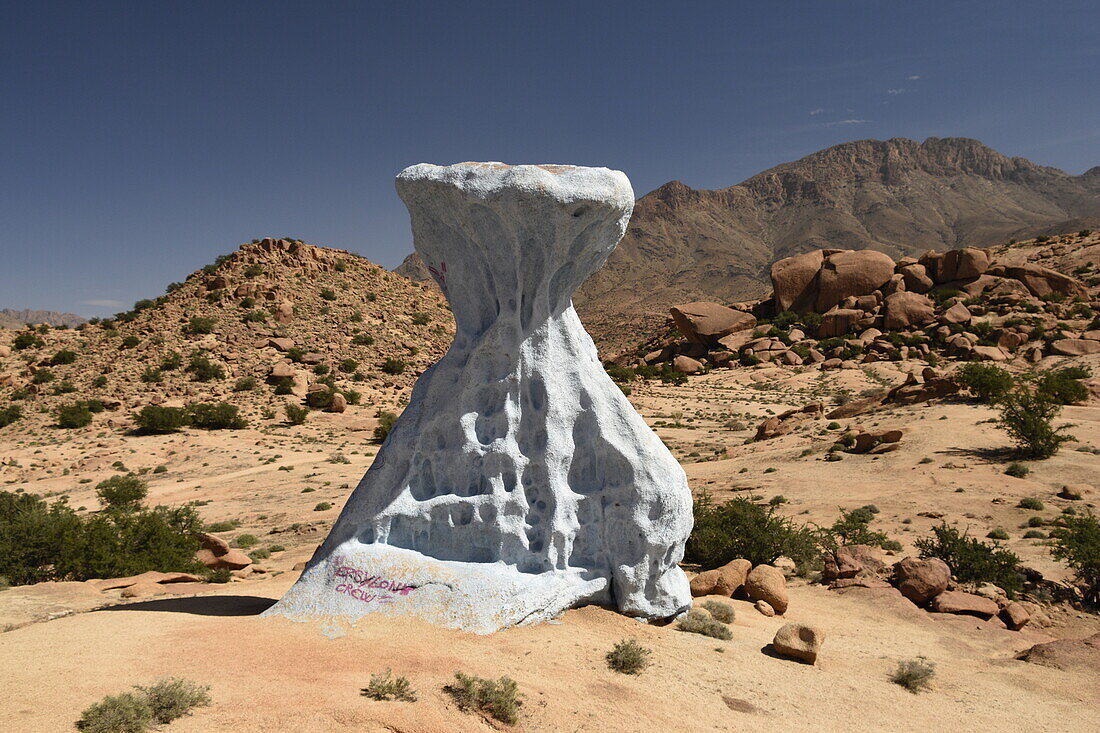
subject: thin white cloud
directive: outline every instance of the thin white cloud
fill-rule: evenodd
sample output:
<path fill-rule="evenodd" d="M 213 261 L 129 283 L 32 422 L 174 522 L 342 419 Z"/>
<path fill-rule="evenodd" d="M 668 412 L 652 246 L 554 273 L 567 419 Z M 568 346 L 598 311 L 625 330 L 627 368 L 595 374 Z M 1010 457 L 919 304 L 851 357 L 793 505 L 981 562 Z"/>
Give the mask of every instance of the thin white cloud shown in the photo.
<path fill-rule="evenodd" d="M 898 88 L 894 89 L 887 89 L 887 93 L 891 95 L 898 95 L 910 92 L 911 90 L 903 88 Z"/>
<path fill-rule="evenodd" d="M 906 78 L 906 79 L 912 81 L 919 80 L 922 78 L 921 75 L 911 75 L 907 77 Z"/>
<path fill-rule="evenodd" d="M 812 109 L 809 113 L 810 116 L 815 116 L 820 114 L 824 112 L 825 110 L 821 108 Z"/>
<path fill-rule="evenodd" d="M 859 124 L 863 124 L 868 122 L 871 120 L 861 119 L 848 119 L 844 120 L 825 123 L 828 126 L 851 125 Z"/>
<path fill-rule="evenodd" d="M 125 304 L 120 301 L 108 299 L 93 299 L 82 301 L 82 304 L 95 307 L 108 308 L 115 308 L 124 306 Z"/>

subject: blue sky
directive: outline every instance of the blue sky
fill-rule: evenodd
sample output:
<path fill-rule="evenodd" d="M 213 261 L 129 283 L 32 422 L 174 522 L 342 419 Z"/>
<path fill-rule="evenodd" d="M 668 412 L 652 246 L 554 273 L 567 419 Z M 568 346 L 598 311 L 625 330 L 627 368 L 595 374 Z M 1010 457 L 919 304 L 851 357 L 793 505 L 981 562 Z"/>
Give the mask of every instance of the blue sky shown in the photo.
<path fill-rule="evenodd" d="M 603 165 L 627 171 L 639 196 L 673 178 L 702 189 L 730 186 L 766 168 L 844 141 L 863 138 L 972 136 L 1005 153 L 1078 173 L 1100 163 L 1100 9 L 1095 0 L 1075 2 L 666 2 L 414 2 L 0 2 L 0 307 L 51 309 L 103 316 L 128 307 L 253 237 L 286 235 L 353 250 L 391 268 L 412 248 L 406 212 L 393 190 L 393 176 L 410 163 L 492 160 Z"/>

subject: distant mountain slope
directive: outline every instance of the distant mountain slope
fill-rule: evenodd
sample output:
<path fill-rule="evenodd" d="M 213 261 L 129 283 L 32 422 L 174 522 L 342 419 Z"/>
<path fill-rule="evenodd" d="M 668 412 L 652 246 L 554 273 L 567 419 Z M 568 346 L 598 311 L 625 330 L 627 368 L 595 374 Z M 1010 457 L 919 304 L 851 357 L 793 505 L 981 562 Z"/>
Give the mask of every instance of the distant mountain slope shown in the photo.
<path fill-rule="evenodd" d="M 703 299 L 733 302 L 766 294 L 770 263 L 790 255 L 821 248 L 875 249 L 896 257 L 968 245 L 983 246 L 1042 233 L 1070 219 L 1100 219 L 1100 166 L 1078 177 L 1019 158 L 1009 158 L 973 139 L 929 139 L 921 143 L 903 139 L 858 141 L 839 145 L 759 174 L 738 185 L 720 190 L 696 190 L 674 180 L 638 200 L 627 234 L 606 265 L 578 290 L 575 300 L 586 324 L 605 348 L 625 321 L 661 322 L 672 303 Z"/>
<path fill-rule="evenodd" d="M 31 310 L 27 309 L 19 310 L 4 308 L 0 310 L 0 328 L 10 328 L 14 329 L 23 328 L 26 324 L 75 327 L 86 322 L 87 319 L 72 313 L 62 313 L 53 311 Z"/>
<path fill-rule="evenodd" d="M 1045 234 L 1061 234 L 1092 226 L 1100 220 L 1100 166 L 1076 176 L 1020 158 L 1007 157 L 975 140 L 963 138 L 930 138 L 921 143 L 899 137 L 888 141 L 864 140 L 841 144 L 775 167 L 722 190 L 695 190 L 675 180 L 638 199 L 627 233 L 604 267 L 585 283 L 574 298 L 582 318 L 605 354 L 662 325 L 672 304 L 704 299 L 730 303 L 763 296 L 770 290 L 767 270 L 775 260 L 819 248 L 876 249 L 895 258 L 968 245 L 983 246 Z M 428 279 L 417 257 L 411 254 L 396 271 L 415 280 Z"/>

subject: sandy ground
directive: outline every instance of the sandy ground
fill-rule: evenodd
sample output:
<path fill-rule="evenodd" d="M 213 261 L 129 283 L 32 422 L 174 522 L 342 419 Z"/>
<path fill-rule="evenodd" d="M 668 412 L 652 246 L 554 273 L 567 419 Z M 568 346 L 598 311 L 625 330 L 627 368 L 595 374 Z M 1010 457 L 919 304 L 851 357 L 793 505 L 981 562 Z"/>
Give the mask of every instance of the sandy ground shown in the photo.
<path fill-rule="evenodd" d="M 214 704 L 170 725 L 171 731 L 450 731 L 506 728 L 460 710 L 443 690 L 455 671 L 515 678 L 526 698 L 519 730 L 584 731 L 742 730 L 748 728 L 831 730 L 1094 730 L 1100 715 L 1100 689 L 1094 675 L 1059 671 L 1014 660 L 1015 653 L 1041 640 L 1083 636 L 1100 629 L 1100 618 L 1069 610 L 1052 610 L 1053 626 L 1016 632 L 971 618 L 930 615 L 879 591 L 857 589 L 843 594 L 795 580 L 787 619 L 769 619 L 738 600 L 733 640 L 724 642 L 633 621 L 596 607 L 570 611 L 558 622 L 483 637 L 442 630 L 409 620 L 367 618 L 354 627 L 257 618 L 297 577 L 292 570 L 320 541 L 377 449 L 369 441 L 373 410 L 365 406 L 341 415 L 316 415 L 304 427 L 126 438 L 106 431 L 74 437 L 54 434 L 0 445 L 0 487 L 69 498 L 72 506 L 95 510 L 94 484 L 118 471 L 116 460 L 130 470 L 149 469 L 152 504 L 199 500 L 204 520 L 240 522 L 225 538 L 248 532 L 262 538 L 259 547 L 285 546 L 260 564 L 266 571 L 226 585 L 179 588 L 202 597 L 163 597 L 92 612 L 96 606 L 120 603 L 117 591 L 100 594 L 83 584 L 46 584 L 0 592 L 0 685 L 0 731 L 65 731 L 91 702 L 163 676 L 182 676 L 210 686 Z M 1096 491 L 1073 503 L 1054 496 L 1064 483 L 1100 483 L 1100 457 L 1084 449 L 1100 448 L 1100 406 L 1070 407 L 1063 413 L 1079 440 L 1020 480 L 1003 475 L 1008 439 L 989 421 L 993 412 L 961 401 L 881 411 L 827 428 L 828 420 L 810 421 L 795 434 L 748 444 L 761 418 L 792 406 L 901 381 L 899 366 L 874 364 L 874 370 L 825 373 L 776 368 L 713 372 L 682 387 L 636 385 L 631 398 L 684 464 L 693 488 L 723 498 L 741 492 L 786 498 L 781 511 L 802 521 L 830 524 L 841 509 L 874 503 L 880 510 L 874 526 L 902 542 L 906 550 L 940 520 L 958 521 L 980 537 L 996 526 L 1009 531 L 1008 546 L 1049 577 L 1067 577 L 1039 540 L 1022 539 L 1030 516 L 1054 517 L 1064 506 L 1096 504 Z M 847 455 L 837 463 L 822 458 L 841 431 L 858 426 L 906 429 L 901 450 L 878 457 Z M 765 648 L 784 621 L 812 622 L 826 631 L 825 649 L 815 667 L 777 658 Z M 653 650 L 653 665 L 637 678 L 608 671 L 603 657 L 616 641 L 633 636 Z M 375 702 L 359 695 L 372 674 L 388 668 L 410 679 L 420 695 L 417 703 Z M 933 691 L 914 696 L 888 680 L 897 662 L 920 654 L 938 665 Z M 1039 497 L 1047 507 L 1039 513 L 1015 507 L 1021 497 Z M 319 501 L 335 506 L 315 512 Z"/>

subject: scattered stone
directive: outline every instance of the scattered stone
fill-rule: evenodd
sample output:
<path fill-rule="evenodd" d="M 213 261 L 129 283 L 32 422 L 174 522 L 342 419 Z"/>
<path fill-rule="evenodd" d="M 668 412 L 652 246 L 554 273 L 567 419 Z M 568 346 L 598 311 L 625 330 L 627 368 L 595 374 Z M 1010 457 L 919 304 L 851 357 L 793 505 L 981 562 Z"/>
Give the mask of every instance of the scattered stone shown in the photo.
<path fill-rule="evenodd" d="M 1030 615 L 1026 609 L 1019 603 L 1014 601 L 1010 601 L 1001 608 L 999 614 L 1002 621 L 1012 630 L 1021 630 L 1030 620 Z"/>
<path fill-rule="evenodd" d="M 1068 338 L 1069 339 L 1059 339 L 1051 342 L 1050 347 L 1053 354 L 1066 356 L 1079 356 L 1100 353 L 1100 341 Z"/>
<path fill-rule="evenodd" d="M 688 356 L 682 355 L 677 355 L 672 362 L 672 366 L 675 371 L 685 374 L 693 374 L 703 370 L 703 364 L 699 361 Z"/>
<path fill-rule="evenodd" d="M 766 617 L 775 617 L 775 611 L 771 605 L 765 601 L 759 600 L 754 603 L 755 609 L 760 613 Z"/>
<path fill-rule="evenodd" d="M 1062 487 L 1058 494 L 1059 497 L 1067 500 L 1081 500 L 1086 494 L 1090 494 L 1094 491 L 1093 487 L 1087 484 L 1069 484 Z"/>
<path fill-rule="evenodd" d="M 679 331 L 692 342 L 714 346 L 724 337 L 736 332 L 751 331 L 756 325 L 756 318 L 751 314 L 736 310 L 711 302 L 695 302 L 670 308 L 671 317 Z"/>
<path fill-rule="evenodd" d="M 779 569 L 769 565 L 758 565 L 751 570 L 746 579 L 744 587 L 747 597 L 751 600 L 762 600 L 766 602 L 780 615 L 784 614 L 788 607 L 789 600 L 785 577 Z"/>
<path fill-rule="evenodd" d="M 825 638 L 824 632 L 815 626 L 793 623 L 788 623 L 778 630 L 773 640 L 772 645 L 774 651 L 781 655 L 801 660 L 810 664 L 815 663 Z"/>
<path fill-rule="evenodd" d="M 1100 668 L 1100 632 L 1081 639 L 1065 639 L 1037 644 L 1019 655 L 1018 659 L 1033 663 L 1069 671 L 1076 670 L 1093 673 Z"/>
<path fill-rule="evenodd" d="M 999 610 L 996 602 L 978 595 L 959 591 L 952 591 L 948 590 L 941 593 L 931 600 L 930 609 L 939 613 L 963 614 L 974 615 L 985 618 L 989 618 L 998 614 Z"/>
<path fill-rule="evenodd" d="M 908 556 L 894 565 L 894 579 L 899 591 L 908 599 L 918 605 L 923 605 L 946 590 L 951 580 L 950 568 L 939 558 L 919 559 Z"/>
<path fill-rule="evenodd" d="M 934 303 L 926 296 L 916 292 L 896 292 L 885 299 L 883 305 L 883 324 L 886 329 L 892 331 L 908 329 L 934 321 L 935 315 Z"/>

